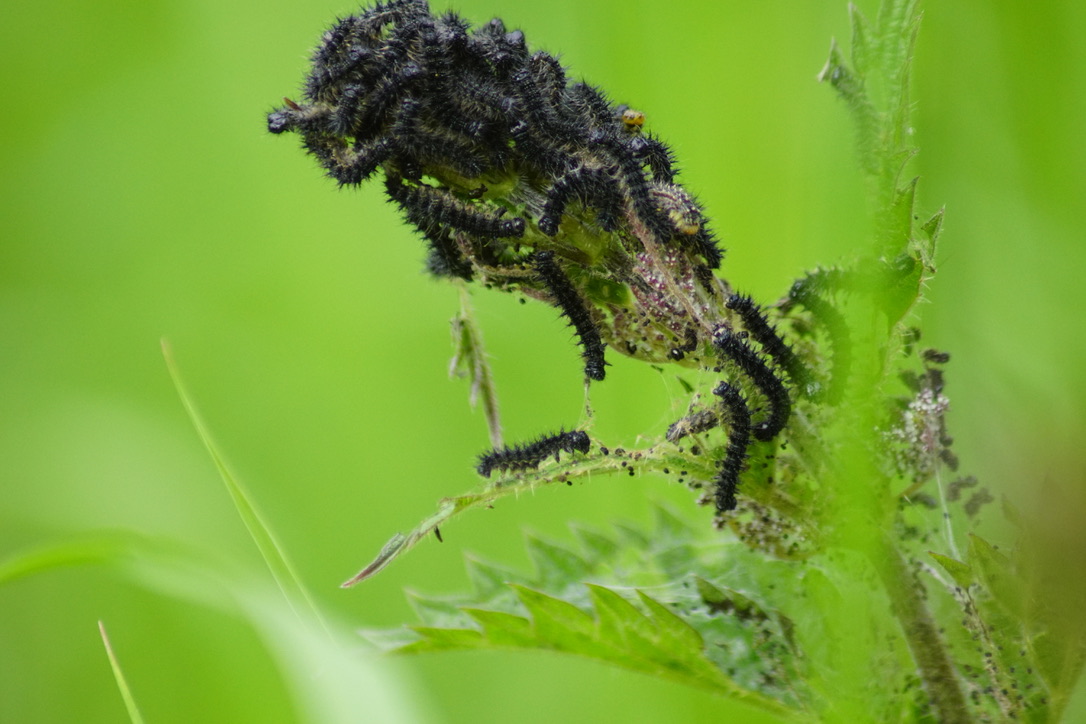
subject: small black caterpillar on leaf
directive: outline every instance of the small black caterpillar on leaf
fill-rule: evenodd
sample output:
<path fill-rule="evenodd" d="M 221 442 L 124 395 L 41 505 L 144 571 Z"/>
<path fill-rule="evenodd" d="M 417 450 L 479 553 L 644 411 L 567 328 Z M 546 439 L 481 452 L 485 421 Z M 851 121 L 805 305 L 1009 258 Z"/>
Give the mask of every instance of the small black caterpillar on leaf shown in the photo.
<path fill-rule="evenodd" d="M 488 478 L 495 469 L 500 471 L 534 469 L 544 460 L 552 454 L 558 461 L 561 451 L 571 454 L 575 451 L 587 454 L 590 448 L 590 439 L 585 431 L 573 430 L 542 437 L 533 442 L 517 446 L 511 446 L 497 449 L 481 454 L 476 468 L 479 474 Z"/>

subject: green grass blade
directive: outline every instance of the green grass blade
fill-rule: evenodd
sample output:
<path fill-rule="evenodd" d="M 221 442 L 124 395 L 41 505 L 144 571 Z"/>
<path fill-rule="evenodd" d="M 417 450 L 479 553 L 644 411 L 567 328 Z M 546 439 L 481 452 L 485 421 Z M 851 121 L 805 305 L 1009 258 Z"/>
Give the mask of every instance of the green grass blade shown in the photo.
<path fill-rule="evenodd" d="M 113 673 L 132 724 L 143 724 L 143 720 L 111 644 L 103 622 L 98 621 L 99 630 Z"/>
<path fill-rule="evenodd" d="M 129 541 L 117 534 L 106 536 L 99 536 L 43 546 L 30 551 L 16 554 L 0 562 L 0 585 L 42 572 L 61 568 L 115 561 L 128 554 L 131 549 Z"/>
<path fill-rule="evenodd" d="M 282 548 L 258 511 L 250 496 L 230 470 L 193 402 L 183 382 L 168 342 L 163 339 L 162 346 L 163 354 L 169 373 L 189 418 L 216 466 L 224 484 L 241 518 L 277 584 L 296 614 L 303 618 L 305 613 L 325 627 L 318 609 L 297 575 Z"/>

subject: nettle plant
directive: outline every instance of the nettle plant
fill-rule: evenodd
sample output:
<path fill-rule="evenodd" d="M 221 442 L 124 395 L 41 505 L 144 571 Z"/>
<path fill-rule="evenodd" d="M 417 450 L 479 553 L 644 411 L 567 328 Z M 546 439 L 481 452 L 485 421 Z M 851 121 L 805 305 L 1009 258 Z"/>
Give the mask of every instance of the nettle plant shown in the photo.
<path fill-rule="evenodd" d="M 874 24 L 853 10 L 850 59 L 834 45 L 822 76 L 844 100 L 856 121 L 859 154 L 874 208 L 873 244 L 848 265 L 806 272 L 779 300 L 757 303 L 720 275 L 723 258 L 702 205 L 677 181 L 671 151 L 634 107 L 615 104 L 593 85 L 571 80 L 560 62 L 496 19 L 475 28 L 453 12 L 435 16 L 422 0 L 394 0 L 337 21 L 315 49 L 302 95 L 267 116 L 271 133 L 298 133 L 305 148 L 340 186 L 376 180 L 429 246 L 428 270 L 461 289 L 455 368 L 471 379 L 473 400 L 482 400 L 494 449 L 479 455 L 480 489 L 445 501 L 413 531 L 397 535 L 346 587 L 370 577 L 455 515 L 522 491 L 610 474 L 654 474 L 683 483 L 716 512 L 714 528 L 702 530 L 661 508 L 651 532 L 620 525 L 606 533 L 575 526 L 579 550 L 533 539 L 528 543 L 539 570 L 530 576 L 471 561 L 472 595 L 415 600 L 422 624 L 370 637 L 401 653 L 458 649 L 545 649 L 585 656 L 738 698 L 786 719 L 983 721 L 1007 718 L 1047 721 L 1059 718 L 1081 664 L 1081 640 L 1065 640 L 1025 584 L 1019 559 L 959 530 L 992 496 L 959 470 L 945 422 L 944 352 L 922 348 L 910 315 L 932 277 L 942 212 L 919 221 L 915 181 L 903 173 L 910 158 L 908 70 L 920 14 L 911 0 L 885 0 Z M 685 413 L 638 450 L 613 447 L 591 435 L 591 422 L 524 443 L 504 445 L 494 386 L 467 294 L 472 285 L 529 297 L 558 308 L 576 332 L 587 386 L 605 382 L 609 356 L 618 354 L 680 371 Z"/>

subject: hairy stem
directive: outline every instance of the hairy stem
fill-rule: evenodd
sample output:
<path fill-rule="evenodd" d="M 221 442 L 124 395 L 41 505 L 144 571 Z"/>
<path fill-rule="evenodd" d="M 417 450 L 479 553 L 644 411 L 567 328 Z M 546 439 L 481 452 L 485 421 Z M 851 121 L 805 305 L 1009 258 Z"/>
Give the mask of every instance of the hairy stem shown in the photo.
<path fill-rule="evenodd" d="M 954 724 L 974 721 L 967 708 L 965 696 L 936 624 L 924 602 L 921 585 L 914 577 L 899 550 L 888 540 L 884 539 L 882 549 L 882 565 L 878 566 L 883 583 L 894 603 L 893 610 L 898 619 L 937 719 L 944 724 Z"/>

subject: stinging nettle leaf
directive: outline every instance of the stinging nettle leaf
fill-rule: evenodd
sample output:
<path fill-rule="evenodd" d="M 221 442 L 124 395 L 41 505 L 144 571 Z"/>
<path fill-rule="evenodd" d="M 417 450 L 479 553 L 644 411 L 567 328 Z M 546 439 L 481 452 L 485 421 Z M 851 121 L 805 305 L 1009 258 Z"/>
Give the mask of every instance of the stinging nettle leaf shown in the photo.
<path fill-rule="evenodd" d="M 976 580 L 973 572 L 969 565 L 944 555 L 929 551 L 928 555 L 940 565 L 953 579 L 957 585 L 964 589 L 968 589 Z"/>
<path fill-rule="evenodd" d="M 598 560 L 611 557 L 618 552 L 618 543 L 612 538 L 591 529 L 578 524 L 571 524 L 571 530 L 580 543 L 582 548 L 591 559 Z"/>
<path fill-rule="evenodd" d="M 571 560 L 567 548 L 529 537 L 534 556 L 547 558 L 534 580 L 473 560 L 467 564 L 477 585 L 473 598 L 429 599 L 416 594 L 412 602 L 427 623 L 382 643 L 400 641 L 407 653 L 456 649 L 549 650 L 573 654 L 645 674 L 665 677 L 710 691 L 742 698 L 768 711 L 784 712 L 803 698 L 773 682 L 796 667 L 790 662 L 795 648 L 778 615 L 772 618 L 750 598 L 709 581 L 705 576 L 740 577 L 751 585 L 757 580 L 778 581 L 781 572 L 794 570 L 794 564 L 775 564 L 781 571 L 749 575 L 761 565 L 740 543 L 713 537 L 708 548 L 678 543 L 676 536 L 688 540 L 697 532 L 672 513 L 660 516 L 651 535 L 633 526 L 624 526 L 624 537 L 643 546 L 636 554 L 639 576 L 680 564 L 678 550 L 686 557 L 683 569 L 700 571 L 704 576 L 682 575 L 649 591 L 598 584 L 582 584 L 569 573 L 586 572 L 610 580 L 620 575 L 611 558 L 625 558 L 632 552 L 603 534 L 572 525 L 579 537 L 597 542 Z M 706 603 L 729 601 L 714 613 Z M 507 586 L 501 579 L 520 581 Z M 724 672 L 731 669 L 742 681 Z"/>
<path fill-rule="evenodd" d="M 764 621 L 770 617 L 756 602 L 737 591 L 718 587 L 700 577 L 695 577 L 698 592 L 704 602 L 709 608 L 710 612 L 716 614 L 733 615 L 740 620 L 747 620 L 752 618 Z"/>
<path fill-rule="evenodd" d="M 670 644 L 677 649 L 688 647 L 700 650 L 704 649 L 704 643 L 700 635 L 688 624 L 667 607 L 638 589 L 637 594 L 642 604 L 646 606 L 654 624 L 657 628 L 660 640 L 666 644 Z"/>
<path fill-rule="evenodd" d="M 552 648 L 562 650 L 577 651 L 583 649 L 587 643 L 594 639 L 596 631 L 595 622 L 591 616 L 573 604 L 524 586 L 514 585 L 512 587 L 520 600 L 531 614 L 533 627 L 538 637 L 553 644 Z"/>
<path fill-rule="evenodd" d="M 848 9 L 852 33 L 851 38 L 851 57 L 858 76 L 863 77 L 872 65 L 872 59 L 877 55 L 878 49 L 872 45 L 872 38 L 870 32 L 870 24 L 860 9 L 855 4 L 850 4 Z"/>
<path fill-rule="evenodd" d="M 420 640 L 396 650 L 396 654 L 407 654 L 446 650 L 449 651 L 482 648 L 488 648 L 485 638 L 481 632 L 472 630 L 435 627 L 416 626 L 409 628 L 421 636 Z"/>
<path fill-rule="evenodd" d="M 484 600 L 509 591 L 508 583 L 526 583 L 527 579 L 522 575 L 513 571 L 488 562 L 469 556 L 466 563 L 469 578 L 474 588 L 477 598 Z"/>
<path fill-rule="evenodd" d="M 625 546 L 632 547 L 639 550 L 643 550 L 649 548 L 651 544 L 650 539 L 640 530 L 634 526 L 623 523 L 615 522 L 613 526 L 619 535 L 620 542 Z"/>
<path fill-rule="evenodd" d="M 532 622 L 524 617 L 503 612 L 469 608 L 461 609 L 481 626 L 485 635 L 490 642 L 499 647 L 522 648 L 534 648 L 540 644 L 538 637 L 533 629 Z"/>
<path fill-rule="evenodd" d="M 607 587 L 587 583 L 593 607 L 596 613 L 600 636 L 605 639 L 621 642 L 625 648 L 646 653 L 654 648 L 655 635 L 651 622 L 636 606 L 620 594 Z"/>
<path fill-rule="evenodd" d="M 410 605 L 418 617 L 426 626 L 437 627 L 456 627 L 462 619 L 461 607 L 453 602 L 434 597 L 430 597 L 414 591 L 408 591 L 407 594 Z"/>
<path fill-rule="evenodd" d="M 1005 555 L 979 536 L 971 534 L 968 554 L 971 567 L 977 570 L 981 581 L 997 602 L 1016 618 L 1021 618 L 1024 612 L 1024 600 L 1025 594 L 1023 581 L 1014 573 L 1011 562 Z"/>
<path fill-rule="evenodd" d="M 655 526 L 655 532 L 660 536 L 666 539 L 674 539 L 688 541 L 691 530 L 690 524 L 663 505 L 658 504 L 653 507 L 653 518 Z"/>
<path fill-rule="evenodd" d="M 530 556 L 537 567 L 540 581 L 544 584 L 558 583 L 579 580 L 591 573 L 591 566 L 580 556 L 567 548 L 544 540 L 536 536 L 529 535 L 527 539 L 527 548 Z"/>

